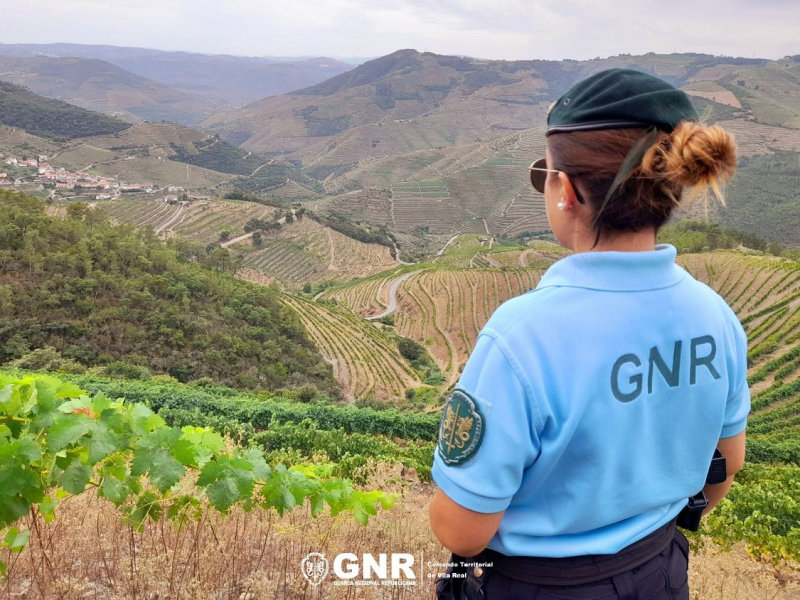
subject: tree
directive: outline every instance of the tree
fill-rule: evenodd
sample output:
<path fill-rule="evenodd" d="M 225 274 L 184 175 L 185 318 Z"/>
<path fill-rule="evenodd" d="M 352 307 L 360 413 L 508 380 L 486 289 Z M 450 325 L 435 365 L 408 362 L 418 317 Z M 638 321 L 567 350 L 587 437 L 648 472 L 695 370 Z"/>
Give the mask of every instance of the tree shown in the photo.
<path fill-rule="evenodd" d="M 255 247 L 260 247 L 264 244 L 263 243 L 262 235 L 260 231 L 255 231 L 252 236 L 252 245 Z"/>
<path fill-rule="evenodd" d="M 86 204 L 80 203 L 72 203 L 67 206 L 67 215 L 69 220 L 83 221 L 87 213 L 88 209 Z"/>
<path fill-rule="evenodd" d="M 220 240 L 224 242 L 229 240 L 230 238 L 230 232 L 227 230 L 225 230 L 220 233 Z"/>

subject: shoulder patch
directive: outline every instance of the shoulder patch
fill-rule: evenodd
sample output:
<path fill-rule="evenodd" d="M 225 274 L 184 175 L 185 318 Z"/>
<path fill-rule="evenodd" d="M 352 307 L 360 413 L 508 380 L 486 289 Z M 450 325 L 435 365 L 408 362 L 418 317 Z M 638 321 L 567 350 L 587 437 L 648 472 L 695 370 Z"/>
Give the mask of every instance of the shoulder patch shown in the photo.
<path fill-rule="evenodd" d="M 455 466 L 459 465 L 475 454 L 480 447 L 485 429 L 485 418 L 479 408 L 478 404 L 469 394 L 457 388 L 446 401 L 439 427 L 438 452 L 445 464 Z"/>

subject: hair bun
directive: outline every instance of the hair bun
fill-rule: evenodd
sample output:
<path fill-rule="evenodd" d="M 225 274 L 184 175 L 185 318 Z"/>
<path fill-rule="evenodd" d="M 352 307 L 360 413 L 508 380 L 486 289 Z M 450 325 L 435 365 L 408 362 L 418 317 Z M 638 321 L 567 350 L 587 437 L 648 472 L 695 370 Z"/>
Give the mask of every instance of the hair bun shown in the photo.
<path fill-rule="evenodd" d="M 737 149 L 733 136 L 717 125 L 705 125 L 689 120 L 680 122 L 671 134 L 665 136 L 647 152 L 643 160 L 642 167 L 643 174 L 660 176 L 676 186 L 693 188 L 710 186 L 721 198 L 720 185 L 729 181 L 735 172 L 737 165 Z"/>

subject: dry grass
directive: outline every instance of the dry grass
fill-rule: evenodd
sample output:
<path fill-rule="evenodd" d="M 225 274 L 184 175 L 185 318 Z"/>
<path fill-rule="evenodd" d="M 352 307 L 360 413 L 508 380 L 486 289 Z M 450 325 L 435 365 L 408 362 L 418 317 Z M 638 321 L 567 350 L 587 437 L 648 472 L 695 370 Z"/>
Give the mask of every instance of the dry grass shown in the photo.
<path fill-rule="evenodd" d="M 378 513 L 364 529 L 345 514 L 332 519 L 328 514 L 313 520 L 305 507 L 283 517 L 264 511 L 245 512 L 235 511 L 226 519 L 211 511 L 198 523 L 191 523 L 179 531 L 168 523 L 149 524 L 140 535 L 123 525 L 114 506 L 90 493 L 70 499 L 63 504 L 54 523 L 45 525 L 40 518 L 30 521 L 33 532 L 29 548 L 12 562 L 9 580 L 0 584 L 0 598 L 41 599 L 212 599 L 216 600 L 295 599 L 336 599 L 377 598 L 398 600 L 435 597 L 431 578 L 414 587 L 356 587 L 334 586 L 332 574 L 317 588 L 308 585 L 300 573 L 300 562 L 308 552 L 320 552 L 331 558 L 341 552 L 380 554 L 396 552 L 413 553 L 416 564 L 447 561 L 449 554 L 432 535 L 428 526 L 428 505 L 436 488 L 430 484 L 403 482 L 397 467 L 384 466 L 369 486 L 404 494 L 392 510 Z M 779 571 L 750 559 L 741 548 L 725 554 L 711 548 L 692 554 L 690 574 L 693 600 L 771 600 L 800 598 L 800 572 L 788 566 Z"/>

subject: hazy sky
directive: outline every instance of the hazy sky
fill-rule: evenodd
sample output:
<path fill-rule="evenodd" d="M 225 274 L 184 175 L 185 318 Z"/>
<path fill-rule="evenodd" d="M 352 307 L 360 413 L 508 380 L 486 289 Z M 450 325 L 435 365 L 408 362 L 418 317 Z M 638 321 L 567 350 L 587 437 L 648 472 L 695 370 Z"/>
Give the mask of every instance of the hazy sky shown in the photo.
<path fill-rule="evenodd" d="M 698 52 L 739 56 L 773 58 L 800 53 L 800 3 L 796 0 L 603 0 L 391 0 L 171 0 L 0 0 L 3 43 L 40 43 L 59 42 L 92 43 L 259 56 L 380 56 L 405 47 L 445 54 L 462 54 L 478 57 L 512 59 L 537 58 L 589 58 L 627 53 L 662 52 Z"/>

